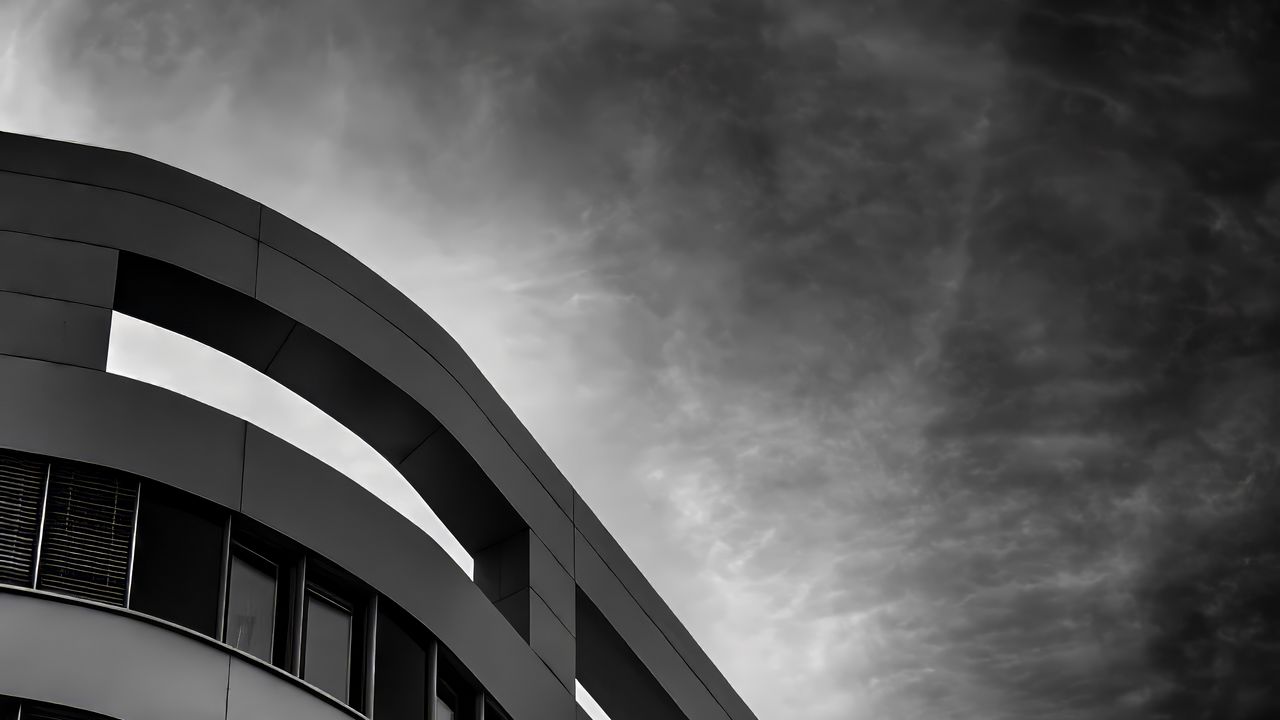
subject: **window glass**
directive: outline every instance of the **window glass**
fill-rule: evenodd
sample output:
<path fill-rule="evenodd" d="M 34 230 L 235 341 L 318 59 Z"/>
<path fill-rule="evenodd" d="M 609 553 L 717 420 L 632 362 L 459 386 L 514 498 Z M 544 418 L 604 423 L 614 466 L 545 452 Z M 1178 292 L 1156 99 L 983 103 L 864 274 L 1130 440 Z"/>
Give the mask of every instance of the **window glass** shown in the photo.
<path fill-rule="evenodd" d="M 377 625 L 376 654 L 377 681 L 374 688 L 374 716 L 382 720 L 422 720 L 426 711 L 426 689 L 427 657 L 426 650 L 406 629 L 413 621 L 387 609 L 388 604 L 380 601 Z"/>
<path fill-rule="evenodd" d="M 353 621 L 351 613 L 327 598 L 313 591 L 308 591 L 306 602 L 306 622 L 303 669 L 303 679 L 324 690 L 343 702 L 349 702 L 349 692 L 351 672 L 351 646 Z"/>
<path fill-rule="evenodd" d="M 225 514 L 192 498 L 186 498 L 158 484 L 150 483 L 143 488 L 139 515 L 130 606 L 135 610 L 171 621 L 214 638 L 217 631 Z"/>
<path fill-rule="evenodd" d="M 267 662 L 272 661 L 273 630 L 277 590 L 277 570 L 270 563 L 238 553 L 232 555 L 229 579 L 226 630 L 226 642 L 232 646 Z"/>
<path fill-rule="evenodd" d="M 443 699 L 436 697 L 436 720 L 453 720 L 454 716 L 454 709 Z"/>

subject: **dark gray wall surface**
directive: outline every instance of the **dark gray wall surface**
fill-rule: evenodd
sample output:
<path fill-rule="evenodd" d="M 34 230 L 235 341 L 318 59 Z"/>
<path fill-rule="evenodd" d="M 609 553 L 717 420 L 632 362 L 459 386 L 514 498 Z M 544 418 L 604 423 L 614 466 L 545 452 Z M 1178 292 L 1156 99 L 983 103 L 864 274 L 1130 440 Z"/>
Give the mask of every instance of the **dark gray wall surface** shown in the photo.
<path fill-rule="evenodd" d="M 0 353 L 10 355 L 59 362 L 88 368 L 105 369 L 110 332 L 111 313 L 109 309 L 60 300 L 0 290 Z"/>
<path fill-rule="evenodd" d="M 70 301 L 105 308 L 111 308 L 116 284 L 115 270 L 118 251 L 81 243 L 56 241 L 47 238 L 19 233 L 0 231 L 0 274 L 0 290 Z"/>
<path fill-rule="evenodd" d="M 103 465 L 150 478 L 197 495 L 230 508 L 239 508 L 244 421 L 163 389 L 118 376 L 57 364 L 0 355 L 0 443 L 2 447 Z"/>
<path fill-rule="evenodd" d="M 462 350 L 435 322 L 376 274 L 312 232 L 242 196 L 184 172 L 133 155 L 0 133 L 0 231 L 17 232 L 0 249 L 32 265 L 75 267 L 92 278 L 86 298 L 98 303 L 109 272 L 104 256 L 73 263 L 57 253 L 121 252 L 114 306 L 224 350 L 285 383 L 344 422 L 392 460 L 473 553 L 523 527 L 530 527 L 563 572 L 571 575 L 620 636 L 642 644 L 636 654 L 687 717 L 752 720 L 752 714 L 617 545 Z M 14 419 L 0 417 L 0 445 L 14 441 L 56 456 L 59 440 L 47 435 L 65 421 L 91 456 L 67 455 L 169 481 L 156 473 L 171 461 L 147 460 L 109 446 L 146 427 L 201 456 L 228 463 L 232 451 L 198 449 L 187 429 L 165 430 L 160 422 L 169 401 L 155 397 L 130 412 L 129 429 L 111 428 L 109 413 L 91 408 L 116 399 L 106 383 L 86 402 L 87 418 L 32 408 L 44 430 L 22 429 Z M 377 416 L 368 394 L 351 397 L 325 395 L 305 363 L 308 357 L 356 360 L 340 370 L 344 378 L 368 373 L 373 387 L 385 381 L 384 411 L 408 399 L 406 422 L 363 423 L 359 418 Z M 550 601 L 542 606 L 573 643 L 575 623 L 556 574 L 531 564 L 531 586 Z M 25 372 L 42 385 L 20 392 L 27 406 L 58 392 L 62 374 L 14 367 L 0 383 L 20 383 Z M 434 462 L 456 456 L 460 450 L 483 471 L 441 480 Z M 48 355 L 58 363 L 85 364 L 72 344 L 59 344 L 51 351 L 14 348 L 14 354 Z M 562 640 L 545 636 L 528 642 L 548 652 L 544 660 L 564 673 Z M 46 270 L 39 293 L 55 298 L 78 292 Z M 96 250 L 37 250 L 32 237 L 77 241 Z M 225 499 L 228 489 L 207 478 L 189 482 Z M 602 640 L 577 630 L 577 655 Z M 245 425 L 203 417 L 215 434 Z M 574 558 L 585 546 L 594 552 L 588 559 Z M 183 272 L 208 280 L 186 283 Z M 220 449 L 227 441 L 216 435 L 211 444 Z M 437 418 L 448 432 L 431 429 Z"/>

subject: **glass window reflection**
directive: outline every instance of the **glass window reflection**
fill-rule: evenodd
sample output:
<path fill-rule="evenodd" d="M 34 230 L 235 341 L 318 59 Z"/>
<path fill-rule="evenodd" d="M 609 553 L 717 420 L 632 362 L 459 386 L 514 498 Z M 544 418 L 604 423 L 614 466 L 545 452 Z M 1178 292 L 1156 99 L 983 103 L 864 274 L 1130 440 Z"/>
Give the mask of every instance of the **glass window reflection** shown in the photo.
<path fill-rule="evenodd" d="M 270 562 L 239 552 L 232 555 L 229 577 L 226 628 L 226 643 L 267 662 L 272 662 L 273 632 L 277 587 L 277 568 Z"/>
<path fill-rule="evenodd" d="M 322 595 L 312 590 L 307 593 L 303 679 L 324 690 L 343 702 L 349 702 L 349 691 L 351 671 L 352 613 Z"/>

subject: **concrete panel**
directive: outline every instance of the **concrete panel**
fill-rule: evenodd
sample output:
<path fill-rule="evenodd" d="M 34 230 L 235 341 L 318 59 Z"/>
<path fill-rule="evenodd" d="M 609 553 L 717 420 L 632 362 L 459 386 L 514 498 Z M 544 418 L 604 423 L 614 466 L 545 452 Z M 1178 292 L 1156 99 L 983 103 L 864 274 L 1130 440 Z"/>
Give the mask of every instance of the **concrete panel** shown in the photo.
<path fill-rule="evenodd" d="M 565 567 L 573 565 L 569 515 L 563 511 L 501 437 L 463 389 L 445 370 L 404 334 L 341 288 L 278 251 L 263 247 L 259 263 L 258 298 L 341 346 L 416 400 L 445 425 L 508 500 L 544 540 Z M 375 447 L 381 446 L 381 438 L 365 437 Z"/>
<path fill-rule="evenodd" d="M 654 623 L 730 716 L 736 720 L 756 720 L 753 713 L 667 605 L 596 516 L 576 494 L 575 522 L 577 529 Z"/>
<path fill-rule="evenodd" d="M 310 456 L 262 430 L 250 426 L 246 447 L 244 513 L 319 553 L 363 580 L 422 623 L 456 654 L 460 662 L 517 718 L 560 720 L 570 713 L 573 699 L 504 618 L 433 540 L 416 526 L 349 479 Z"/>
<path fill-rule="evenodd" d="M 18 233 L 0 231 L 0 257 L 5 259 L 0 265 L 0 290 L 10 291 L 70 301 L 107 308 L 111 308 L 115 285 L 117 252 L 106 248 Z"/>
<path fill-rule="evenodd" d="M 331 700 L 324 698 L 306 688 L 300 686 L 300 682 L 234 656 L 230 662 L 229 679 L 225 688 L 226 720 L 349 720 L 363 716 Z"/>
<path fill-rule="evenodd" d="M 473 362 L 452 337 L 410 299 L 383 278 L 350 255 L 312 231 L 268 208 L 263 213 L 262 241 L 349 292 L 405 334 L 442 365 L 466 390 L 472 399 L 524 461 L 567 515 L 572 511 L 572 487 Z"/>
<path fill-rule="evenodd" d="M 177 631 L 120 612 L 38 596 L 0 591 L 0 693 L 80 708 L 127 720 L 223 720 L 227 700 L 228 657 L 224 651 Z"/>
<path fill-rule="evenodd" d="M 578 585 L 586 599 L 595 607 L 653 677 L 690 720 L 726 720 L 729 716 L 645 612 L 582 535 L 578 534 L 576 552 Z M 584 628 L 580 603 L 578 643 L 580 657 L 585 651 L 589 656 L 591 644 L 602 641 Z"/>
<path fill-rule="evenodd" d="M 0 354 L 5 354 L 97 369 L 105 369 L 110 333 L 111 313 L 110 309 L 16 293 L 0 291 Z"/>
<path fill-rule="evenodd" d="M 244 234 L 256 237 L 260 205 L 255 202 L 213 182 L 154 160 L 131 153 L 0 132 L 0 169 L 122 190 L 179 206 L 228 226 Z"/>
<path fill-rule="evenodd" d="M 124 192 L 0 171 L 0 195 L 6 199 L 0 206 L 0 229 L 84 242 L 138 253 L 178 265 L 246 293 L 252 293 L 257 241 L 216 222 L 168 204 Z"/>
<path fill-rule="evenodd" d="M 0 446 L 107 466 L 160 481 L 234 509 L 239 507 L 244 421 L 158 387 L 106 373 L 33 360 L 0 356 Z"/>

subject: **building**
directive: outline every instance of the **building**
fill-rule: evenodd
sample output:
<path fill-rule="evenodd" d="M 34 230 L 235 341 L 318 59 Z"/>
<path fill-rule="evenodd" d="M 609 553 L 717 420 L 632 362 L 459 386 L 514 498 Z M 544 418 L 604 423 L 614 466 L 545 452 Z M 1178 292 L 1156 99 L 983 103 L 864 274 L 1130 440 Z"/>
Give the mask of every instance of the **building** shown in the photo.
<path fill-rule="evenodd" d="M 615 719 L 755 720 L 751 712 L 455 342 L 401 293 L 324 239 L 262 205 L 198 177 L 133 154 L 0 133 L 0 697 L 0 717 L 221 720 L 309 718 L 569 720 L 583 714 L 573 701 L 576 678 Z M 166 390 L 104 372 L 113 310 L 136 317 L 225 352 L 286 386 L 344 424 L 389 460 L 422 495 L 475 560 L 474 582 L 423 532 L 348 478 L 250 423 Z"/>

